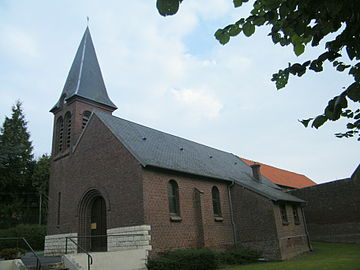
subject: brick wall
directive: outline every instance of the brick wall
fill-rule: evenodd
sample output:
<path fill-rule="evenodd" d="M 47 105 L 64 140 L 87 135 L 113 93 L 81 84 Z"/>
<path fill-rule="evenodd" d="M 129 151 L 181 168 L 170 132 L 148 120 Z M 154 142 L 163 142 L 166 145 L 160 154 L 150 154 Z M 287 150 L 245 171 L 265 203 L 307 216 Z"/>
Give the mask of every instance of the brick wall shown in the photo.
<path fill-rule="evenodd" d="M 306 201 L 307 205 L 304 210 L 311 240 L 320 241 L 354 243 L 360 243 L 360 181 L 356 180 L 355 173 L 351 179 L 339 180 L 310 187 L 291 191 L 290 193 Z"/>
<path fill-rule="evenodd" d="M 143 174 L 145 218 L 145 223 L 151 225 L 151 242 L 153 250 L 150 254 L 155 254 L 164 250 L 199 247 L 199 238 L 202 238 L 205 247 L 217 249 L 223 249 L 233 247 L 233 238 L 230 214 L 229 201 L 227 191 L 227 183 L 213 180 L 160 170 L 144 170 Z M 181 220 L 175 221 L 170 220 L 168 197 L 168 182 L 172 179 L 177 182 L 179 189 L 180 212 Z M 222 215 L 223 220 L 219 221 L 215 221 L 213 210 L 211 190 L 214 185 L 219 189 Z M 199 226 L 194 199 L 195 188 L 204 193 L 200 195 L 201 201 L 202 226 L 203 235 L 199 235 Z"/>
<path fill-rule="evenodd" d="M 276 260 L 284 260 L 309 250 L 305 228 L 302 219 L 300 207 L 298 212 L 301 223 L 296 226 L 293 220 L 292 209 L 290 205 L 286 206 L 289 222 L 285 227 L 282 223 L 279 206 L 272 201 L 262 196 L 236 184 L 232 189 L 231 195 L 233 200 L 234 216 L 236 227 L 236 238 L 238 246 L 253 249 L 261 252 L 265 258 Z"/>
<path fill-rule="evenodd" d="M 276 225 L 274 219 L 273 203 L 266 198 L 235 184 L 232 188 L 231 197 L 232 195 L 233 204 L 234 218 L 236 226 L 236 238 L 238 246 L 253 249 L 261 252 L 265 257 L 276 260 L 281 259 L 279 244 L 277 237 Z"/>

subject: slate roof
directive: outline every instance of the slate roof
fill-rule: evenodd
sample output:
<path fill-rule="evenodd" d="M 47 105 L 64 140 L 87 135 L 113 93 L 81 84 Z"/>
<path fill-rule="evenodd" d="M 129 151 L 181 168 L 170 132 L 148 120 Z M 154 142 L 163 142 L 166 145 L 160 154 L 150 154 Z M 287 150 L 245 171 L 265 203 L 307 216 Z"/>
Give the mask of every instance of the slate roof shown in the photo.
<path fill-rule="evenodd" d="M 278 187 L 264 176 L 262 183 L 257 182 L 252 176 L 252 171 L 250 167 L 233 154 L 215 149 L 192 141 L 169 134 L 147 127 L 119 118 L 103 112 L 96 111 L 95 114 L 142 165 L 144 167 L 155 167 L 202 176 L 228 181 L 234 181 L 239 184 L 274 201 L 289 201 L 302 203 L 304 201 L 284 192 L 280 191 Z"/>
<path fill-rule="evenodd" d="M 244 162 L 249 165 L 252 165 L 256 163 L 261 165 L 261 173 L 274 183 L 280 185 L 295 188 L 302 188 L 310 186 L 316 185 L 316 183 L 304 175 L 289 171 L 281 169 L 265 164 L 242 158 L 239 158 Z"/>
<path fill-rule="evenodd" d="M 74 59 L 66 81 L 61 95 L 59 100 L 50 111 L 52 112 L 60 107 L 61 100 L 65 95 L 65 101 L 77 96 L 102 104 L 114 109 L 118 109 L 110 99 L 108 95 L 97 58 L 95 50 L 88 26 L 85 31 L 78 49 Z"/>

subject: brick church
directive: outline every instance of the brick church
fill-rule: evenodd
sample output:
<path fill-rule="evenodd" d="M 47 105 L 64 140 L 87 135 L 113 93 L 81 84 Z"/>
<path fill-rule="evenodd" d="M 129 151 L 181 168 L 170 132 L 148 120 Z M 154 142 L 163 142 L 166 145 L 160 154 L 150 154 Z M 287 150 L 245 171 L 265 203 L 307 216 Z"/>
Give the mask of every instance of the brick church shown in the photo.
<path fill-rule="evenodd" d="M 139 247 L 146 248 L 152 256 L 164 250 L 208 247 L 219 250 L 237 247 L 245 247 L 261 251 L 266 258 L 279 260 L 287 259 L 310 249 L 302 208 L 305 201 L 281 191 L 279 187 L 260 174 L 260 165 L 249 166 L 235 155 L 122 119 L 111 115 L 117 108 L 108 96 L 96 55 L 90 33 L 87 27 L 77 51 L 59 100 L 50 111 L 54 114 L 54 119 L 47 236 L 45 242 L 45 254 L 64 253 L 65 237 L 71 237 L 86 250 L 93 251 L 114 251 Z M 128 235 L 124 241 L 123 235 Z"/>

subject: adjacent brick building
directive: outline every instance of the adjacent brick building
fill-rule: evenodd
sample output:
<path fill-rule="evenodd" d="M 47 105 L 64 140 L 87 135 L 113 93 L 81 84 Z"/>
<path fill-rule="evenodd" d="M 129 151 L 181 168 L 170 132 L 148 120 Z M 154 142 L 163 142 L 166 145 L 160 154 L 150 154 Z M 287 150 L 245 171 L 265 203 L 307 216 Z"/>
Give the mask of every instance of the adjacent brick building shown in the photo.
<path fill-rule="evenodd" d="M 305 213 L 311 239 L 317 241 L 352 243 L 360 244 L 360 164 L 350 178 L 338 180 L 309 187 L 291 191 L 291 193 L 307 201 L 307 205 L 305 208 Z"/>
<path fill-rule="evenodd" d="M 45 254 L 58 254 L 64 251 L 64 237 L 71 236 L 85 249 L 93 251 L 110 251 L 141 247 L 147 248 L 152 256 L 169 249 L 208 247 L 221 250 L 236 247 L 248 247 L 263 252 L 264 256 L 273 259 L 286 259 L 310 249 L 302 212 L 303 200 L 281 191 L 279 187 L 260 174 L 259 165 L 250 167 L 233 154 L 225 152 L 131 122 L 111 115 L 116 107 L 108 97 L 89 31 L 86 29 L 59 100 L 51 110 L 54 115 L 54 126 L 49 198 L 48 233 L 45 244 Z"/>

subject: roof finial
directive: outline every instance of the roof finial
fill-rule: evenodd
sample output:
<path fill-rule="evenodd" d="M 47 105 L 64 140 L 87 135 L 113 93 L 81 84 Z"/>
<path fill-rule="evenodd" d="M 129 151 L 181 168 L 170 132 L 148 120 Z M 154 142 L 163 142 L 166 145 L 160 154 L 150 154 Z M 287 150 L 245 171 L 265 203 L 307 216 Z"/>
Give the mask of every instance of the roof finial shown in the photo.
<path fill-rule="evenodd" d="M 89 16 L 87 16 L 87 26 L 89 26 Z"/>

